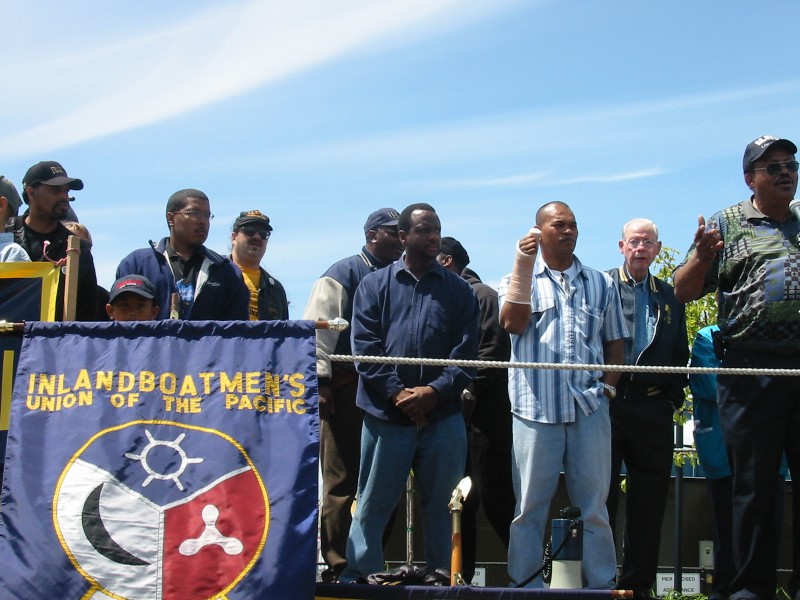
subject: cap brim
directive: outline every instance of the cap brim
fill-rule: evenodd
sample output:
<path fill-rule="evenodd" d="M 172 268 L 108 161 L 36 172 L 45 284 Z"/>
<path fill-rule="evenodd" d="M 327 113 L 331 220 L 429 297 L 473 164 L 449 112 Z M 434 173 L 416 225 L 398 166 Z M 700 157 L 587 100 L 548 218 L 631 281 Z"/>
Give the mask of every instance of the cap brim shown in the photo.
<path fill-rule="evenodd" d="M 82 190 L 84 187 L 82 180 L 74 178 L 64 176 L 60 176 L 44 181 L 39 182 L 46 185 L 68 185 L 70 190 Z"/>
<path fill-rule="evenodd" d="M 132 293 L 140 296 L 146 299 L 154 299 L 154 295 L 141 288 L 133 287 L 128 288 L 123 288 L 115 292 L 109 299 L 109 303 L 111 303 L 121 295 L 127 293 Z"/>
<path fill-rule="evenodd" d="M 265 223 L 264 219 L 260 219 L 254 218 L 256 219 L 246 219 L 236 222 L 234 228 L 237 229 L 246 225 L 251 224 L 257 225 L 265 227 L 268 231 L 272 231 L 273 227 L 269 223 Z"/>
<path fill-rule="evenodd" d="M 797 154 L 797 147 L 794 143 L 787 139 L 780 139 L 770 144 L 767 150 L 777 147 L 782 147 L 788 150 L 793 154 Z"/>

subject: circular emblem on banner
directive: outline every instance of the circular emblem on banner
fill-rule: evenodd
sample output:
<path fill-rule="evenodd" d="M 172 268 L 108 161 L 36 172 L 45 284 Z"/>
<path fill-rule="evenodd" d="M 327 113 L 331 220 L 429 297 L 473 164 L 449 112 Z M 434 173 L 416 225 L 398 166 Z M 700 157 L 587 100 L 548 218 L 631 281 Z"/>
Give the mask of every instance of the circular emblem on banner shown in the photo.
<path fill-rule="evenodd" d="M 94 590 L 115 598 L 157 598 L 163 600 L 188 600 L 217 597 L 228 592 L 246 575 L 263 551 L 269 525 L 269 501 L 262 479 L 243 447 L 236 440 L 217 430 L 164 421 L 136 421 L 98 432 L 69 460 L 58 481 L 53 500 L 54 525 L 63 548 L 73 565 L 90 583 Z"/>

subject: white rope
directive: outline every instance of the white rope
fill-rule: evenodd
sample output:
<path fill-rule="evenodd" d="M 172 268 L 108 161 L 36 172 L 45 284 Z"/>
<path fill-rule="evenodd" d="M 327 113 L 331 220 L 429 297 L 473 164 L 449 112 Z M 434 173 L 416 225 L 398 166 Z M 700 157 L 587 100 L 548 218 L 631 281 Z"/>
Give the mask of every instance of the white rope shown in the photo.
<path fill-rule="evenodd" d="M 740 375 L 800 376 L 800 369 L 766 369 L 744 368 L 692 367 L 589 364 L 575 364 L 493 361 L 440 359 L 396 357 L 339 355 L 329 355 L 330 360 L 336 362 L 358 362 L 382 364 L 415 365 L 472 367 L 477 368 L 511 368 L 565 370 L 587 370 L 613 372 L 640 373 L 645 372 L 668 373 L 709 374 Z"/>

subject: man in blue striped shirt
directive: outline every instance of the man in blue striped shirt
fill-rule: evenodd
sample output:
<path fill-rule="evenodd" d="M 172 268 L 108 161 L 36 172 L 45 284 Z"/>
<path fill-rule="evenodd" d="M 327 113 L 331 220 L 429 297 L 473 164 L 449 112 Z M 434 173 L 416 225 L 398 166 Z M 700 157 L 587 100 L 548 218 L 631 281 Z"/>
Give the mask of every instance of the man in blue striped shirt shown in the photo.
<path fill-rule="evenodd" d="M 509 573 L 513 585 L 523 584 L 542 564 L 543 540 L 551 502 L 563 467 L 571 503 L 580 508 L 585 527 L 583 547 L 583 578 L 586 588 L 613 589 L 616 573 L 616 555 L 605 503 L 611 471 L 611 433 L 608 401 L 615 395 L 618 372 L 604 373 L 590 365 L 623 364 L 624 340 L 628 336 L 618 292 L 607 274 L 583 266 L 573 254 L 579 232 L 573 211 L 563 202 L 550 202 L 536 212 L 536 225 L 518 244 L 513 272 L 502 279 L 499 290 L 501 325 L 512 334 L 512 361 L 587 365 L 585 370 L 509 369 L 509 389 L 513 415 L 513 473 L 517 505 L 510 532 Z M 540 576 L 525 584 L 529 587 L 543 587 Z"/>

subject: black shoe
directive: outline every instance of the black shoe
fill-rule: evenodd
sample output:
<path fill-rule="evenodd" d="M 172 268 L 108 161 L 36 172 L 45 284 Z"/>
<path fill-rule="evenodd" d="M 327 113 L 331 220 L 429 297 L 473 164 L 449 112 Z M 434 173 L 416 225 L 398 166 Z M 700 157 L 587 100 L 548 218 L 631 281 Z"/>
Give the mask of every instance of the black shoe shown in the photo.
<path fill-rule="evenodd" d="M 321 582 L 326 583 L 338 583 L 339 581 L 340 570 L 336 570 L 330 567 L 329 567 L 321 572 L 320 577 Z"/>

